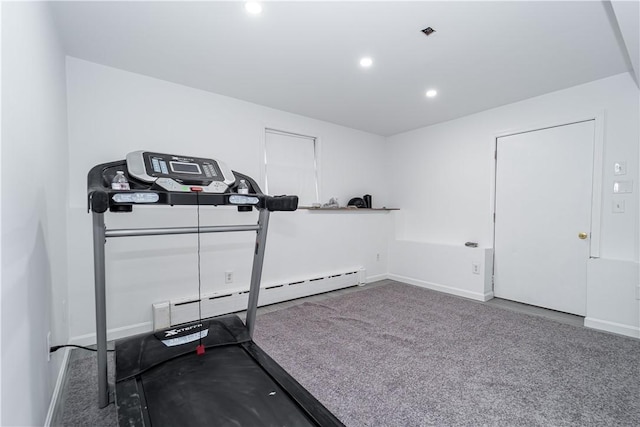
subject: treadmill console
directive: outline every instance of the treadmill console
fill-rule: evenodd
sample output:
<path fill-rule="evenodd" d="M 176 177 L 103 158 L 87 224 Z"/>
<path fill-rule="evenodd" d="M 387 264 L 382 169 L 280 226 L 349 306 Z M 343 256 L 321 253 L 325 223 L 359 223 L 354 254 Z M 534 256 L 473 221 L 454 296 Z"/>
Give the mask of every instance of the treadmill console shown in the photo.
<path fill-rule="evenodd" d="M 96 165 L 89 172 L 87 179 L 88 208 L 95 213 L 114 212 L 131 212 L 135 205 L 197 205 L 220 206 L 226 205 L 237 206 L 239 211 L 250 211 L 254 208 L 272 211 L 293 211 L 297 209 L 298 200 L 297 196 L 270 196 L 263 194 L 258 184 L 249 176 L 233 171 L 223 162 L 213 159 L 143 151 L 137 151 L 127 154 L 126 159 Z M 118 172 L 125 172 L 125 176 L 129 179 L 130 188 L 126 190 L 112 188 L 111 184 Z M 248 187 L 247 191 L 239 186 L 243 181 Z"/>
<path fill-rule="evenodd" d="M 145 183 L 152 183 L 168 191 L 177 192 L 191 192 L 194 186 L 201 187 L 203 192 L 220 194 L 226 192 L 229 187 L 235 183 L 236 179 L 232 171 L 222 162 L 212 159 L 192 157 L 143 151 L 138 151 L 127 154 L 126 162 L 129 175 Z"/>

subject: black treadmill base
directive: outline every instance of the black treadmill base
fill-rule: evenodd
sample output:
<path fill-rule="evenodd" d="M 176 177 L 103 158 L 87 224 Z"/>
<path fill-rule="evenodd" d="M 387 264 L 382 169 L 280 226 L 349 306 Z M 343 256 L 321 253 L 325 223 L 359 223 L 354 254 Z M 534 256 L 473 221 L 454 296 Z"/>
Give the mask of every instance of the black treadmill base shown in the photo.
<path fill-rule="evenodd" d="M 137 365 L 129 360 L 122 363 L 123 369 L 119 368 L 120 360 L 135 348 L 141 349 L 147 347 L 155 338 L 152 334 L 132 338 L 116 345 L 116 403 L 120 426 L 281 426 L 343 426 L 341 422 L 252 341 L 248 341 L 237 316 L 226 316 L 219 319 L 211 319 L 205 345 L 209 345 L 204 355 L 196 355 L 195 348 L 198 342 L 183 345 L 190 351 L 178 356 L 177 348 L 172 348 L 167 359 L 150 361 L 138 355 L 137 361 L 143 361 L 138 372 L 132 372 L 132 367 Z M 230 332 L 239 339 L 234 343 L 230 338 Z"/>

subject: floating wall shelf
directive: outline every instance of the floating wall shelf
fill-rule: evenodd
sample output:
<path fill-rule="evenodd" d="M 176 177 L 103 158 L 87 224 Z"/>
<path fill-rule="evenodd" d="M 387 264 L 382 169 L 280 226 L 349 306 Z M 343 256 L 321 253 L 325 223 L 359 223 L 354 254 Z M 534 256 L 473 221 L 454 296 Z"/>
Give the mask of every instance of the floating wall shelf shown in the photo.
<path fill-rule="evenodd" d="M 330 208 L 303 206 L 297 208 L 299 209 L 312 211 L 333 212 L 369 212 L 374 211 L 383 212 L 399 210 L 399 208 L 385 208 L 387 207 L 379 208 L 368 208 L 346 207 Z"/>

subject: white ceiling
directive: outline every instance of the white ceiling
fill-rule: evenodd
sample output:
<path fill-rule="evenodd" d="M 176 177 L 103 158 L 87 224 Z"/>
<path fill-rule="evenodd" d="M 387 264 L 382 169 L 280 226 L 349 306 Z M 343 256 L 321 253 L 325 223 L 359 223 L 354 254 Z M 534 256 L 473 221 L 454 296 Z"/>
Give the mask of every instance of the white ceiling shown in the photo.
<path fill-rule="evenodd" d="M 433 1 L 393 2 L 297 2 L 263 2 L 263 13 L 255 17 L 246 13 L 242 2 L 56 2 L 51 4 L 67 54 L 75 57 L 381 135 L 388 136 L 627 71 L 627 60 L 617 39 L 617 26 L 611 23 L 604 4 L 598 1 L 472 2 Z M 366 54 L 375 60 L 371 69 L 362 69 L 357 62 Z M 428 88 L 437 88 L 439 95 L 431 100 L 423 95 Z M 431 25 L 437 32 L 427 37 L 420 30 Z"/>

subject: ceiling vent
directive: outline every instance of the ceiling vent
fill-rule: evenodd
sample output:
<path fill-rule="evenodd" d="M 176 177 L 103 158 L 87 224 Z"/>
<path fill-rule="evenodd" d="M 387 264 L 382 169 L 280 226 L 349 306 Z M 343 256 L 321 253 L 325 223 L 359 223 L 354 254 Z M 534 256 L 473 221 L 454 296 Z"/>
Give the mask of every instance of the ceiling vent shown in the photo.
<path fill-rule="evenodd" d="M 435 32 L 435 31 L 432 27 L 428 27 L 420 31 L 422 32 L 427 36 L 428 36 Z"/>

